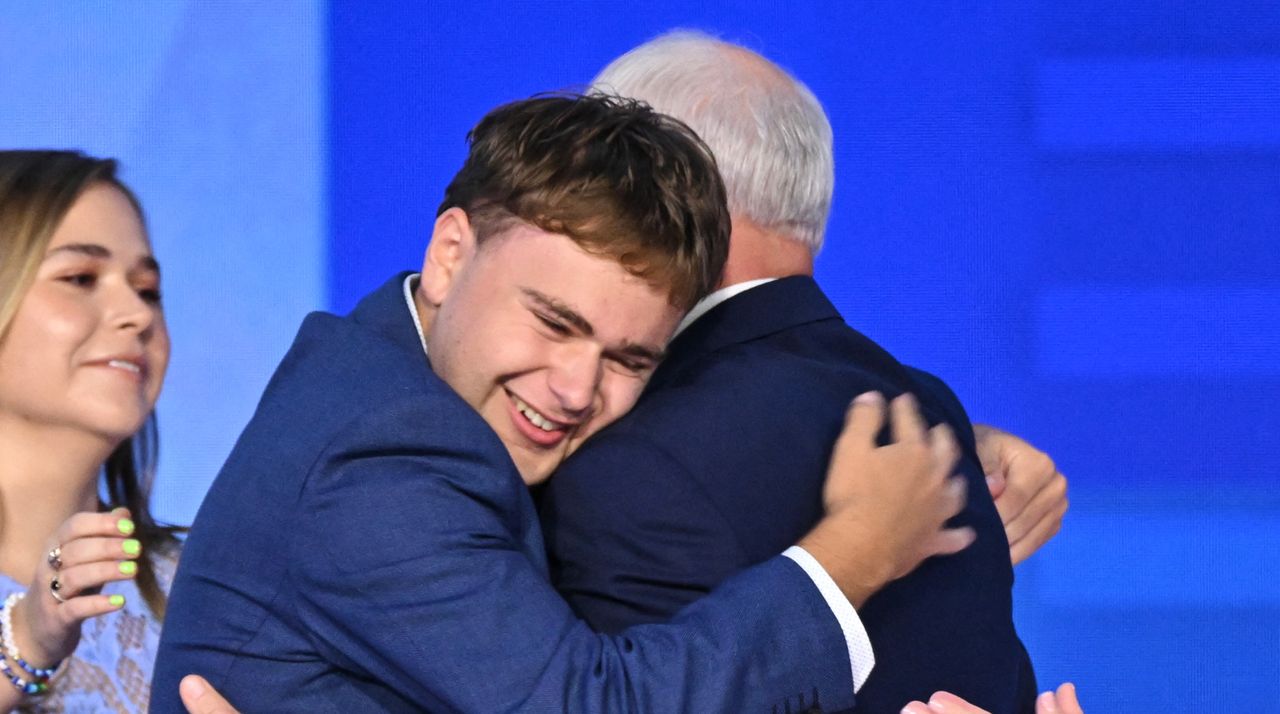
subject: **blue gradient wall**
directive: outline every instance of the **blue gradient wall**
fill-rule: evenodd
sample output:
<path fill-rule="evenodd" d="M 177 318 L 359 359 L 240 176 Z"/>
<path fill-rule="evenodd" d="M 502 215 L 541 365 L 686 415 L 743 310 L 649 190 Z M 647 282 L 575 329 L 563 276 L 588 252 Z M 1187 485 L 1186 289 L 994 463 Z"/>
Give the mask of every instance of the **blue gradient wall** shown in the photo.
<path fill-rule="evenodd" d="M 71 145 L 121 157 L 150 214 L 156 247 L 165 269 L 176 360 L 162 404 L 165 451 L 158 504 L 165 516 L 189 518 L 305 310 L 327 307 L 344 310 L 393 271 L 418 265 L 440 194 L 464 154 L 464 132 L 488 107 L 537 92 L 583 84 L 613 56 L 672 26 L 696 27 L 744 42 L 790 68 L 824 100 L 836 132 L 837 196 L 819 277 L 849 321 L 906 360 L 946 377 L 976 418 L 1011 429 L 1049 450 L 1072 481 L 1072 508 L 1061 536 L 1017 571 L 1017 618 L 1044 684 L 1076 680 L 1090 712 L 1269 710 L 1280 690 L 1280 408 L 1280 5 L 1237 0 L 1156 2 L 778 3 L 419 2 L 52 4 L 22 0 L 0 6 L 0 145 Z"/>
<path fill-rule="evenodd" d="M 11 148 L 72 148 L 121 159 L 124 179 L 137 191 L 146 209 L 154 249 L 162 265 L 167 316 L 174 352 L 160 404 L 161 458 L 154 503 L 160 517 L 189 523 L 203 494 L 251 413 L 275 363 L 286 351 L 302 315 L 325 304 L 328 249 L 325 222 L 324 11 L 308 2 L 239 3 L 166 0 L 154 3 L 49 2 L 18 0 L 0 5 L 0 146 Z"/>

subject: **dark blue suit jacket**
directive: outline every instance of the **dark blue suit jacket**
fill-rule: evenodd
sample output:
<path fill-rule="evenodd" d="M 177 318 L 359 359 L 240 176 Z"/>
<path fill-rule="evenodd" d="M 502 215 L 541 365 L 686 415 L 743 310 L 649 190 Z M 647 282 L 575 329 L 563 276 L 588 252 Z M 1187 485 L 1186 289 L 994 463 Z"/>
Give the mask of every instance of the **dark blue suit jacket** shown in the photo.
<path fill-rule="evenodd" d="M 877 664 L 858 698 L 861 712 L 895 712 L 912 699 L 926 700 L 937 689 L 949 690 L 996 713 L 1032 707 L 1035 683 L 1011 619 L 1012 574 L 1007 540 L 975 453 L 973 432 L 963 409 L 941 380 L 905 367 L 870 340 L 848 327 L 811 278 L 794 276 L 748 290 L 713 308 L 673 341 L 666 359 L 633 412 L 589 441 L 555 473 L 542 496 L 542 517 L 552 560 L 553 580 L 581 616 L 606 631 L 662 620 L 742 570 L 764 560 L 804 534 L 821 514 L 821 493 L 829 455 L 851 398 L 874 389 L 891 398 L 908 391 L 916 395 L 930 424 L 947 421 L 963 447 L 962 473 L 969 483 L 968 505 L 956 522 L 977 529 L 977 543 L 959 555 L 929 561 L 870 600 L 860 612 L 873 644 Z"/>
<path fill-rule="evenodd" d="M 568 712 L 766 711 L 805 698 L 850 705 L 852 687 L 843 634 L 814 585 L 793 562 L 776 556 L 664 625 L 632 628 L 616 636 L 598 635 L 572 613 L 548 582 L 543 543 L 531 499 L 500 441 L 483 420 L 430 371 L 402 295 L 402 274 L 365 299 L 349 317 L 309 315 L 198 513 L 177 572 L 155 671 L 152 711 L 179 712 L 178 679 L 189 671 L 202 674 L 245 711 L 363 712 L 367 711 Z"/>

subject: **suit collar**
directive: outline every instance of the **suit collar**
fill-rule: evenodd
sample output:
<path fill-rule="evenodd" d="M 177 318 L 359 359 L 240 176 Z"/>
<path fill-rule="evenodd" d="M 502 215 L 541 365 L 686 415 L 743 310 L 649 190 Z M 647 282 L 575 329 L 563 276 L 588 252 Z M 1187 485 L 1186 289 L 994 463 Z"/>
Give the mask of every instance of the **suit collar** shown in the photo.
<path fill-rule="evenodd" d="M 404 282 L 411 272 L 407 271 L 397 274 L 360 301 L 349 316 L 355 322 L 378 333 L 406 352 L 422 355 L 426 365 L 425 354 L 412 315 L 407 307 L 404 295 Z"/>
<path fill-rule="evenodd" d="M 732 345 L 750 341 L 801 325 L 822 320 L 842 319 L 839 313 L 810 276 L 790 276 L 749 289 L 720 303 L 697 319 L 675 338 L 669 346 L 667 357 L 651 379 L 650 388 L 659 386 L 676 374 L 685 366 L 705 355 Z"/>

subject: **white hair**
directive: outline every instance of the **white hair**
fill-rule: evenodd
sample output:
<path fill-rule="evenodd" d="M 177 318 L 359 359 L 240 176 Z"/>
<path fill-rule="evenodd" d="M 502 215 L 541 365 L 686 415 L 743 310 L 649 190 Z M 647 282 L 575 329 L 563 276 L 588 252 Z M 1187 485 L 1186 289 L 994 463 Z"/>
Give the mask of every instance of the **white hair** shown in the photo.
<path fill-rule="evenodd" d="M 821 247 L 834 189 L 834 165 L 831 127 L 820 103 L 806 86 L 758 54 L 699 32 L 678 30 L 661 35 L 614 60 L 593 80 L 591 89 L 639 99 L 689 125 L 711 147 L 726 185 L 731 213 L 791 237 L 809 247 L 815 255 Z"/>

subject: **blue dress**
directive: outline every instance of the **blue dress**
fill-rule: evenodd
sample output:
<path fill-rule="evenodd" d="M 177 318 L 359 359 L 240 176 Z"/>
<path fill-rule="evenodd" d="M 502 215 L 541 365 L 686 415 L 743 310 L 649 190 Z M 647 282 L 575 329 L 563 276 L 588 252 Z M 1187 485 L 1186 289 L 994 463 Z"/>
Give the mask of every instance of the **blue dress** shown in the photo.
<path fill-rule="evenodd" d="M 22 712 L 62 712 L 82 714 L 147 712 L 153 668 L 159 641 L 161 624 L 151 612 L 133 580 L 109 583 L 103 590 L 103 594 L 124 594 L 127 604 L 120 610 L 83 622 L 81 640 L 64 672 L 51 683 L 50 692 L 42 696 L 29 698 L 15 711 Z M 168 592 L 176 566 L 180 546 L 173 544 L 161 547 L 152 556 L 158 582 L 163 591 Z M 27 588 L 6 575 L 0 574 L 0 598 Z M 0 686 L 12 686 L 1 680 Z"/>

